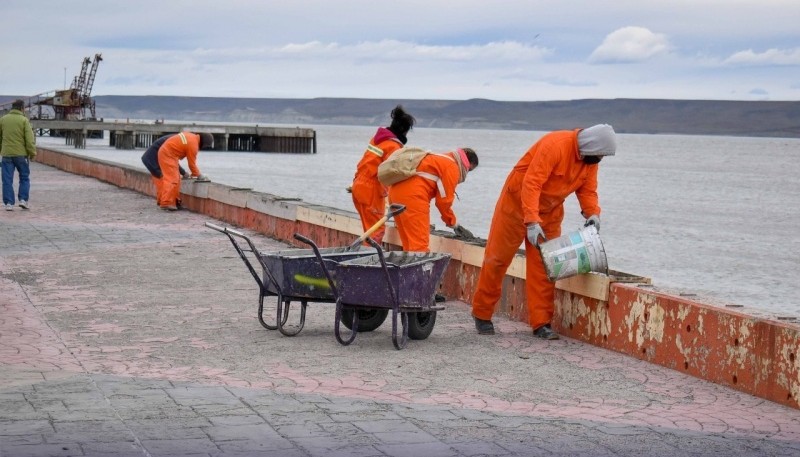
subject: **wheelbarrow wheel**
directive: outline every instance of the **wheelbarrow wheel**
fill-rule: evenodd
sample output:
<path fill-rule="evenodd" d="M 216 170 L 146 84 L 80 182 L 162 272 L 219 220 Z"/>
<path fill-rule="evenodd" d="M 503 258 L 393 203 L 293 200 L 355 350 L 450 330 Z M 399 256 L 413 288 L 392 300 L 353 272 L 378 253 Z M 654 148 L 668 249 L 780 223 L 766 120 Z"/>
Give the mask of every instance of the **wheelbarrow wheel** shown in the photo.
<path fill-rule="evenodd" d="M 341 321 L 344 326 L 350 330 L 351 330 L 354 314 L 356 314 L 358 318 L 358 332 L 368 332 L 373 331 L 380 327 L 388 316 L 389 309 L 364 309 L 356 311 L 355 309 L 349 308 L 343 308 Z"/>
<path fill-rule="evenodd" d="M 408 335 L 410 339 L 417 340 L 423 340 L 429 337 L 433 330 L 436 319 L 436 311 L 430 311 L 428 312 L 416 312 L 408 313 Z"/>

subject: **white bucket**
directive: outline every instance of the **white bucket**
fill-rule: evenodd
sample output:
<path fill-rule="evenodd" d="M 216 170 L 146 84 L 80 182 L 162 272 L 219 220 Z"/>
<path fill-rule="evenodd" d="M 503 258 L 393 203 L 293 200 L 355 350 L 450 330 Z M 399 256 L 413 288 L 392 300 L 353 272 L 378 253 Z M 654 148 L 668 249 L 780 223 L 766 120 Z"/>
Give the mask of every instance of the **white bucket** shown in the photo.
<path fill-rule="evenodd" d="M 540 244 L 540 251 L 548 279 L 553 282 L 580 274 L 592 272 L 608 273 L 607 258 L 597 230 L 592 224 L 578 230 Z"/>

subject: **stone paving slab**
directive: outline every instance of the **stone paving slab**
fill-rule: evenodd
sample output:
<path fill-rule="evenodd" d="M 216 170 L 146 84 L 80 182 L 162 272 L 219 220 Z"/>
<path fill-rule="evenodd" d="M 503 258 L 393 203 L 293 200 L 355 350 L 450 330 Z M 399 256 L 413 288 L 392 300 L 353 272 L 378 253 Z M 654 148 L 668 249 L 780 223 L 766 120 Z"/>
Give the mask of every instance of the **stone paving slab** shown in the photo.
<path fill-rule="evenodd" d="M 158 210 L 152 198 L 33 163 L 31 209 L 0 213 L 0 457 L 15 456 L 538 456 L 598 455 L 603 456 L 800 455 L 800 411 L 570 339 L 535 341 L 526 325 L 498 318 L 496 336 L 477 336 L 466 304 L 451 300 L 438 315 L 433 335 L 398 352 L 392 347 L 390 325 L 359 335 L 351 346 L 340 346 L 333 337 L 333 304 L 310 303 L 304 331 L 294 338 L 264 329 L 257 320 L 258 288 L 226 237 L 203 226 L 211 218 L 185 211 L 169 213 Z M 287 245 L 246 231 L 262 251 L 286 249 Z"/>

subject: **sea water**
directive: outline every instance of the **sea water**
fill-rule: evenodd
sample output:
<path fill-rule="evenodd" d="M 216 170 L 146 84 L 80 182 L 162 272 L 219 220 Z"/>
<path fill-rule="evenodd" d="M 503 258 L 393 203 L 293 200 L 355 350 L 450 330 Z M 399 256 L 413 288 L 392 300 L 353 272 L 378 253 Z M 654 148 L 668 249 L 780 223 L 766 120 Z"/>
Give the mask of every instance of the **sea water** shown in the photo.
<path fill-rule="evenodd" d="M 598 193 L 602 210 L 600 234 L 605 248 L 610 269 L 650 278 L 655 286 L 718 301 L 720 305 L 741 305 L 792 316 L 800 316 L 797 282 L 800 275 L 800 139 L 707 136 L 619 134 L 617 155 L 603 159 L 600 165 Z M 291 154 L 201 151 L 198 161 L 199 168 L 215 182 L 303 200 L 310 203 L 352 210 L 351 196 L 344 190 L 351 182 L 355 167 L 376 127 L 372 126 L 304 126 L 317 130 L 318 154 Z M 480 164 L 457 189 L 458 198 L 453 207 L 459 222 L 478 236 L 486 238 L 499 191 L 513 165 L 544 132 L 523 131 L 416 128 L 409 133 L 409 144 L 444 153 L 457 147 L 472 147 L 478 152 Z M 110 148 L 107 139 L 88 140 L 86 150 L 65 146 L 63 138 L 37 138 L 38 144 L 142 168 L 142 149 L 130 151 Z M 579 228 L 583 222 L 575 196 L 567 199 L 562 234 Z M 446 228 L 433 204 L 431 221 L 439 229 Z"/>

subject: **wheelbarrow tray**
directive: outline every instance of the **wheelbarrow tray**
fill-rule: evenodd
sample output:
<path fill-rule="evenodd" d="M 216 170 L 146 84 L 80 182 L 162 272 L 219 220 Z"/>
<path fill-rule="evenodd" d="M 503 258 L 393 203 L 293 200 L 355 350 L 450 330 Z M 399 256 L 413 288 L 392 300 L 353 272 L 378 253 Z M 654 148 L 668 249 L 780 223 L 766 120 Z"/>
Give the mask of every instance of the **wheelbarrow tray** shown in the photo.
<path fill-rule="evenodd" d="M 384 254 L 388 279 L 379 256 L 375 254 L 340 262 L 332 272 L 333 277 L 342 303 L 358 307 L 393 309 L 395 302 L 391 292 L 390 285 L 397 295 L 397 306 L 404 311 L 423 311 L 435 306 L 435 293 L 450 259 L 450 254 L 401 251 L 391 251 Z"/>
<path fill-rule="evenodd" d="M 261 253 L 261 261 L 264 272 L 264 283 L 268 292 L 276 295 L 280 292 L 283 297 L 300 298 L 331 301 L 336 300 L 316 255 L 312 249 L 290 249 L 278 251 Z M 362 257 L 376 254 L 376 249 L 362 247 L 357 250 L 349 250 L 349 247 L 320 248 L 320 253 L 324 259 L 334 261 L 329 263 L 329 269 L 335 269 L 337 263 Z M 269 279 L 270 274 L 275 283 Z M 278 290 L 274 283 L 281 289 Z"/>

